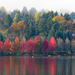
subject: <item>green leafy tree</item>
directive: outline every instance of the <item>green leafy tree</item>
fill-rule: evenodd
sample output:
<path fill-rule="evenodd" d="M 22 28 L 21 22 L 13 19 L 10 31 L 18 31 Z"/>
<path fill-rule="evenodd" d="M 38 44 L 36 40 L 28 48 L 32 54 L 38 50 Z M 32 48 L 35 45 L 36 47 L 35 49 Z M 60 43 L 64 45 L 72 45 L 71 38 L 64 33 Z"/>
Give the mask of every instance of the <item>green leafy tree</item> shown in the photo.
<path fill-rule="evenodd" d="M 2 30 L 4 28 L 4 24 L 3 20 L 0 19 L 0 29 Z"/>
<path fill-rule="evenodd" d="M 2 34 L 0 32 L 0 41 L 3 41 L 4 38 Z"/>
<path fill-rule="evenodd" d="M 29 12 L 34 15 L 35 15 L 35 14 L 37 11 L 34 7 L 30 9 Z"/>
<path fill-rule="evenodd" d="M 22 13 L 27 13 L 28 12 L 26 7 L 23 7 Z"/>
<path fill-rule="evenodd" d="M 27 15 L 29 16 L 29 18 L 26 26 L 24 31 L 25 33 L 25 37 L 27 40 L 35 35 L 35 26 L 34 28 L 35 24 L 35 20 L 33 15 L 31 14 Z"/>
<path fill-rule="evenodd" d="M 64 49 L 64 43 L 62 38 L 61 40 L 60 36 L 58 39 L 57 37 L 57 50 L 59 51 L 63 51 Z"/>
<path fill-rule="evenodd" d="M 9 28 L 11 26 L 12 22 L 12 17 L 11 19 L 10 15 L 6 15 L 6 17 L 4 19 L 4 24 L 6 28 Z"/>
<path fill-rule="evenodd" d="M 54 29 L 52 27 L 50 31 L 49 29 L 49 35 L 48 33 L 47 40 L 49 41 L 51 37 L 54 37 L 55 36 L 54 32 L 55 33 Z"/>
<path fill-rule="evenodd" d="M 1 11 L 0 9 L 0 17 L 3 18 L 6 16 L 6 13 Z"/>
<path fill-rule="evenodd" d="M 12 19 L 14 19 L 16 13 L 20 13 L 21 12 L 17 10 L 13 10 L 15 11 L 11 12 L 11 14 L 10 14 Z"/>
<path fill-rule="evenodd" d="M 67 12 L 66 14 L 65 12 L 64 17 L 67 21 L 71 20 L 71 18 L 69 14 Z"/>
<path fill-rule="evenodd" d="M 72 48 L 71 46 L 71 48 L 74 53 L 75 51 L 75 40 L 72 40 L 71 43 Z"/>
<path fill-rule="evenodd" d="M 65 50 L 67 51 L 71 51 L 71 43 L 69 39 L 67 38 L 66 37 L 65 44 Z"/>
<path fill-rule="evenodd" d="M 70 15 L 70 16 L 72 20 L 75 19 L 75 12 L 72 12 Z"/>
<path fill-rule="evenodd" d="M 47 36 L 47 28 L 48 30 L 45 19 L 44 18 L 40 18 L 38 24 L 38 28 L 40 36 Z"/>

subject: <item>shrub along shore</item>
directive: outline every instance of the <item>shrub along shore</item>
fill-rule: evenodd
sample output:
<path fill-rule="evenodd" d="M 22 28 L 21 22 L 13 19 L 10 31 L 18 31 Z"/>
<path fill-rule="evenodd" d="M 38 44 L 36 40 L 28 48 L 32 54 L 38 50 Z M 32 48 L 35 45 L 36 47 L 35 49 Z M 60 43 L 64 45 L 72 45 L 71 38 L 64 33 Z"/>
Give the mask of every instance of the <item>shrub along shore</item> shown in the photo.
<path fill-rule="evenodd" d="M 53 37 L 50 38 L 49 43 L 46 38 L 43 42 L 42 39 L 41 40 L 40 36 L 36 36 L 34 40 L 33 39 L 27 40 L 29 41 L 23 40 L 24 41 L 19 41 L 19 39 L 17 36 L 15 39 L 11 44 L 11 41 L 7 38 L 5 41 L 5 42 L 0 41 L 0 56 L 12 56 L 27 55 L 31 55 L 29 56 L 35 55 L 33 56 L 40 55 L 46 56 L 51 55 L 57 55 L 55 56 L 60 55 L 65 55 L 63 56 L 67 55 L 70 55 L 75 52 L 74 49 L 75 51 L 75 45 L 74 47 L 75 41 L 75 40 L 69 41 L 69 40 L 67 37 L 64 43 L 63 39 L 59 38 L 56 39 Z"/>

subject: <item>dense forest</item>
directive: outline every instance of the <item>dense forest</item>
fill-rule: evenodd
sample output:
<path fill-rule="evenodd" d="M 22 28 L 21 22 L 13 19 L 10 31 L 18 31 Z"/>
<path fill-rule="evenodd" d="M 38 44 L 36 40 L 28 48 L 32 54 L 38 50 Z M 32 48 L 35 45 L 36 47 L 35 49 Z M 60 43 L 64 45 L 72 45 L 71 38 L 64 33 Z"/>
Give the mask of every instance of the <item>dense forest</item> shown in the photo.
<path fill-rule="evenodd" d="M 48 42 L 52 36 L 53 37 L 56 38 L 54 39 L 63 43 L 64 42 L 67 43 L 67 40 L 71 42 L 72 45 L 72 42 L 75 47 L 75 12 L 73 12 L 70 14 L 66 13 L 64 14 L 60 13 L 62 14 L 58 14 L 57 10 L 56 12 L 52 11 L 45 11 L 43 8 L 43 10 L 39 12 L 34 8 L 32 8 L 28 11 L 26 7 L 24 7 L 22 11 L 16 10 L 15 10 L 11 12 L 7 12 L 5 8 L 3 7 L 1 7 L 0 10 L 0 41 L 4 41 L 3 42 L 8 38 L 12 43 L 14 41 L 17 36 L 18 36 L 20 41 L 25 40 L 27 40 L 27 42 L 30 38 L 35 39 L 35 38 L 38 34 L 41 38 L 43 42 L 46 38 Z M 65 48 L 63 46 L 61 47 Z M 62 45 L 64 44 L 60 44 Z M 63 42 L 62 41 L 63 39 Z M 70 48 L 69 49 L 70 51 Z"/>

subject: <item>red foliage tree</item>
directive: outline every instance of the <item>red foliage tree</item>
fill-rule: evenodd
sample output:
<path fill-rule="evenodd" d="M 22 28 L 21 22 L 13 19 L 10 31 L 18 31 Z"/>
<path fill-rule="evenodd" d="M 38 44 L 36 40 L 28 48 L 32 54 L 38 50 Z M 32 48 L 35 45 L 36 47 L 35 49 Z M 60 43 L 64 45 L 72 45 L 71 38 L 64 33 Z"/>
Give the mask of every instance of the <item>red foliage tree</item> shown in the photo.
<path fill-rule="evenodd" d="M 27 51 L 25 51 L 26 49 L 26 41 L 24 40 L 25 41 L 21 41 L 20 46 L 20 51 L 18 52 L 23 53 Z"/>
<path fill-rule="evenodd" d="M 56 50 L 56 41 L 54 37 L 51 37 L 49 42 L 48 45 L 48 50 L 52 52 L 55 50 Z"/>
<path fill-rule="evenodd" d="M 0 52 L 4 51 L 4 44 L 1 40 L 0 43 Z"/>
<path fill-rule="evenodd" d="M 43 47 L 42 50 L 43 53 L 47 53 L 48 51 L 48 43 L 47 39 L 45 39 L 42 44 Z"/>
<path fill-rule="evenodd" d="M 42 41 L 40 37 L 41 36 L 36 36 L 35 40 L 34 38 L 35 47 L 35 51 L 38 53 L 42 53 Z"/>
<path fill-rule="evenodd" d="M 4 47 L 4 52 L 9 53 L 10 53 L 10 42 L 8 38 L 5 40 Z"/>
<path fill-rule="evenodd" d="M 36 43 L 40 41 L 41 41 L 41 39 L 39 35 L 35 37 L 37 38 L 34 39 L 34 43 Z"/>
<path fill-rule="evenodd" d="M 28 52 L 35 52 L 34 48 L 35 46 L 35 42 L 34 44 L 33 39 L 31 39 L 27 41 L 27 48 Z"/>

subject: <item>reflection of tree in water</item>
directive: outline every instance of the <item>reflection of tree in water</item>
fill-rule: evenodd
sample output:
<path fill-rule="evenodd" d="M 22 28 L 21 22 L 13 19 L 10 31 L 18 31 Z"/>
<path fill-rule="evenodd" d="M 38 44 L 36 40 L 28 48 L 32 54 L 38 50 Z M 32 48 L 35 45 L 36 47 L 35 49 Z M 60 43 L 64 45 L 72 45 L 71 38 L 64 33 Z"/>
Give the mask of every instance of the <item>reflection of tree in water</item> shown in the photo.
<path fill-rule="evenodd" d="M 69 68 L 68 73 L 68 75 L 72 75 L 72 56 L 69 61 L 68 68 Z"/>
<path fill-rule="evenodd" d="M 50 75 L 55 75 L 56 69 L 56 58 L 49 58 L 49 67 Z"/>
<path fill-rule="evenodd" d="M 0 56 L 0 75 L 75 75 L 75 58 L 70 56 L 69 57 L 65 57 L 51 58 L 42 57 L 44 58 L 41 57 L 39 58 L 37 57 L 38 58 L 32 57 L 34 58 L 30 57 L 22 57 L 24 56 L 18 57 L 14 57 L 10 56 L 12 57 L 3 57 L 1 58 Z"/>
<path fill-rule="evenodd" d="M 39 75 L 42 73 L 42 57 L 38 58 L 36 58 L 35 61 L 35 65 L 37 68 L 37 72 L 38 70 Z"/>
<path fill-rule="evenodd" d="M 56 75 L 72 75 L 72 58 L 70 59 L 65 58 L 67 57 L 63 57 L 61 58 L 57 58 L 57 62 L 56 66 L 57 64 L 56 69 Z"/>
<path fill-rule="evenodd" d="M 3 62 L 3 58 L 0 58 L 0 75 L 3 75 L 3 64 L 4 66 Z"/>
<path fill-rule="evenodd" d="M 9 57 L 5 57 L 4 59 L 5 69 L 5 75 L 9 75 L 9 74 L 10 70 L 9 72 L 10 68 L 9 66 L 10 62 L 10 58 Z"/>
<path fill-rule="evenodd" d="M 43 67 L 42 65 L 43 72 L 43 75 L 48 75 L 48 58 L 44 58 L 42 59 L 42 63 Z"/>

